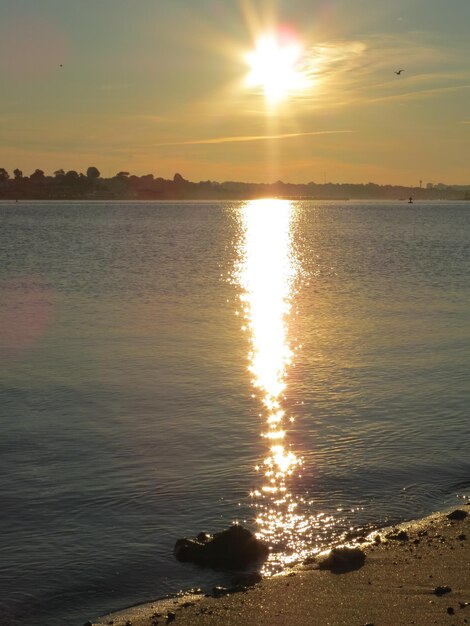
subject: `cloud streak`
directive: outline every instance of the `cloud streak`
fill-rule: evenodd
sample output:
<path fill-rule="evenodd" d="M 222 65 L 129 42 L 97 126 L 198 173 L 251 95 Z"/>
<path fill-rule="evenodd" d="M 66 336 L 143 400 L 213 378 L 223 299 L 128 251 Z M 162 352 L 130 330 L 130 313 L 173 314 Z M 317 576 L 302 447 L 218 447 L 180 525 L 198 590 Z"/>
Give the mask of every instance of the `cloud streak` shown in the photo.
<path fill-rule="evenodd" d="M 193 140 L 178 142 L 170 142 L 155 144 L 159 146 L 200 145 L 219 144 L 243 142 L 263 141 L 267 140 L 284 139 L 307 136 L 312 136 L 353 133 L 353 130 L 326 130 L 324 131 L 319 131 L 292 133 L 271 135 L 261 135 L 239 136 L 224 137 L 205 139 Z"/>

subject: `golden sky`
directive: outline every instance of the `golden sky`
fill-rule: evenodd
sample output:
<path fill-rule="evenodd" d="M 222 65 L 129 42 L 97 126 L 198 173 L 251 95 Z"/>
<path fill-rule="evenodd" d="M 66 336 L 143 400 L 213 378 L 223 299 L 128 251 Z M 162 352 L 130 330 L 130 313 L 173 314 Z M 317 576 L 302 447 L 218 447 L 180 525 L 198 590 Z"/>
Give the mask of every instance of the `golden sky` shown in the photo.
<path fill-rule="evenodd" d="M 466 0 L 264 0 L 86 0 L 71 3 L 61 0 L 0 0 L 0 167 L 22 169 L 25 175 L 40 167 L 50 173 L 59 168 L 83 171 L 93 164 L 107 177 L 121 170 L 170 178 L 177 171 L 190 180 L 239 180 L 259 182 L 370 182 L 412 185 L 425 183 L 470 184 L 470 2 Z M 261 63 L 258 55 L 263 42 L 268 45 Z"/>

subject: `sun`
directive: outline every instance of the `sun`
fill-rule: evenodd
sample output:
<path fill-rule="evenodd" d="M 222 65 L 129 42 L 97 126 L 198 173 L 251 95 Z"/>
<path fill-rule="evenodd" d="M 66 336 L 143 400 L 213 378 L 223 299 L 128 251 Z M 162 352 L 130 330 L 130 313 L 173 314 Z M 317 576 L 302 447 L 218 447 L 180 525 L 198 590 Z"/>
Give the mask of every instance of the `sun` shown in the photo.
<path fill-rule="evenodd" d="M 272 104 L 284 100 L 293 93 L 306 89 L 307 81 L 302 68 L 303 49 L 300 43 L 294 37 L 283 38 L 276 34 L 266 34 L 259 37 L 253 51 L 247 54 L 245 58 L 250 70 L 246 80 L 247 87 L 261 87 L 268 102 Z"/>

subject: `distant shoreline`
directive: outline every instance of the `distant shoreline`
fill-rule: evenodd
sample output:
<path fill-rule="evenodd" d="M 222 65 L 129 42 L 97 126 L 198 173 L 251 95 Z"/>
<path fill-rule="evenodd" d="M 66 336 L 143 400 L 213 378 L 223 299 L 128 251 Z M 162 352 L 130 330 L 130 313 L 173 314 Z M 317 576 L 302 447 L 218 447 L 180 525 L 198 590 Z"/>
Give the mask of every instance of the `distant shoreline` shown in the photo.
<path fill-rule="evenodd" d="M 447 202 L 458 203 L 470 203 L 470 198 L 448 198 L 414 199 L 412 204 L 407 200 L 400 198 L 365 197 L 349 198 L 321 197 L 297 197 L 261 196 L 260 197 L 240 198 L 213 198 L 209 197 L 205 198 L 196 197 L 174 198 L 149 198 L 145 199 L 141 198 L 119 198 L 113 197 L 107 198 L 85 197 L 55 198 L 0 198 L 0 204 L 9 204 L 11 205 L 31 203 L 45 204 L 50 203 L 75 203 L 79 204 L 94 203 L 98 204 L 111 202 L 116 203 L 153 203 L 157 204 L 174 203 L 202 203 L 239 202 L 246 202 L 258 200 L 283 200 L 295 202 L 334 202 L 338 203 L 342 202 L 349 203 L 367 202 L 393 203 L 406 205 L 411 209 L 413 205 L 432 203 L 438 204 Z"/>
<path fill-rule="evenodd" d="M 272 183 L 254 183 L 234 181 L 217 182 L 209 180 L 197 182 L 188 181 L 177 173 L 171 180 L 151 175 L 137 176 L 122 171 L 112 178 L 102 178 L 97 168 L 88 168 L 87 173 L 56 171 L 53 176 L 48 176 L 41 170 L 37 170 L 29 176 L 24 176 L 20 170 L 14 170 L 14 178 L 4 168 L 0 168 L 0 200 L 55 200 L 59 201 L 76 200 L 96 201 L 101 200 L 143 200 L 151 201 L 186 200 L 193 201 L 197 200 L 244 201 L 265 198 L 275 198 L 298 201 L 305 200 L 321 201 L 326 200 L 346 201 L 353 200 L 387 200 L 408 202 L 410 197 L 415 201 L 448 200 L 470 200 L 470 185 L 446 185 L 442 183 L 416 187 L 393 185 L 334 183 L 314 183 L 295 184 L 279 181 Z"/>

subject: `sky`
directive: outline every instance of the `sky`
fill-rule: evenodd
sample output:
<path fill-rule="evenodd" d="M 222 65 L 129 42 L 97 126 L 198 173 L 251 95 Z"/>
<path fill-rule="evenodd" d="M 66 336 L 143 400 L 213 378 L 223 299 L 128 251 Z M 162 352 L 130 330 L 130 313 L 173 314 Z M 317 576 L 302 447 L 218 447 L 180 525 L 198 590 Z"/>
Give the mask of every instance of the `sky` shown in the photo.
<path fill-rule="evenodd" d="M 139 175 L 150 174 L 170 179 L 177 171 L 189 180 L 273 182 L 336 182 L 416 185 L 429 183 L 470 184 L 470 0 L 212 0 L 0 0 L 0 168 L 20 168 L 26 176 L 39 167 L 49 174 L 58 169 L 83 171 L 95 165 L 105 177 L 123 170 Z"/>

